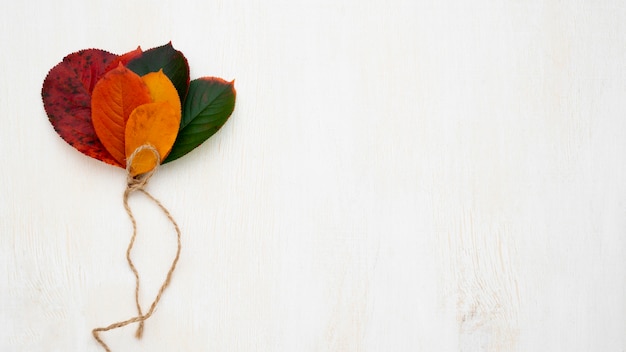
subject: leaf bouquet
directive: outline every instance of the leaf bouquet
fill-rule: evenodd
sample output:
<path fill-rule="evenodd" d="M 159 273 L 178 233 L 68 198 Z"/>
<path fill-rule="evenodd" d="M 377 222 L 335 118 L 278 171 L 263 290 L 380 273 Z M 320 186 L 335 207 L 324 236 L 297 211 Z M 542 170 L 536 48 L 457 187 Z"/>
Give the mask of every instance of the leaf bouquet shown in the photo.
<path fill-rule="evenodd" d="M 50 70 L 43 83 L 42 94 L 44 108 L 54 129 L 69 144 L 82 153 L 111 165 L 125 168 L 127 172 L 127 186 L 123 196 L 123 202 L 133 226 L 133 233 L 126 253 L 127 260 L 136 280 L 135 298 L 137 310 L 137 316 L 93 330 L 93 336 L 106 351 L 111 351 L 98 333 L 138 322 L 137 339 L 142 336 L 144 323 L 153 313 L 164 291 L 169 284 L 180 255 L 181 243 L 181 232 L 171 213 L 144 188 L 159 165 L 175 160 L 185 155 L 216 133 L 234 111 L 236 93 L 233 82 L 214 77 L 203 77 L 190 81 L 188 63 L 183 54 L 169 43 L 143 52 L 140 47 L 121 56 L 98 49 L 87 49 L 70 54 Z M 145 314 L 139 301 L 140 279 L 130 255 L 137 233 L 136 221 L 128 204 L 128 196 L 135 191 L 143 193 L 158 206 L 172 223 L 177 235 L 177 252 L 165 280 Z"/>

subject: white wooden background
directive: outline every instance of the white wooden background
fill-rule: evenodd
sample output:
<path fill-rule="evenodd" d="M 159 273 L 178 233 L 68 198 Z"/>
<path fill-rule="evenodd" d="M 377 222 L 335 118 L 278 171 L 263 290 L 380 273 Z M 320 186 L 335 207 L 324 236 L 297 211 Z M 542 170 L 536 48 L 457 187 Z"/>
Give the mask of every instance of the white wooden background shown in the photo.
<path fill-rule="evenodd" d="M 48 122 L 39 95 L 46 72 L 70 52 L 93 46 L 121 54 L 140 45 L 145 49 L 172 41 L 189 59 L 192 78 L 211 74 L 235 80 L 238 93 L 235 113 L 221 131 L 193 153 L 162 168 L 148 187 L 171 210 L 183 229 L 183 253 L 174 279 L 140 341 L 135 340 L 132 326 L 102 335 L 114 351 L 626 351 L 626 5 L 622 0 L 440 1 L 395 0 L 205 1 L 36 0 L 4 2 L 0 15 L 0 351 L 102 351 L 92 338 L 90 329 L 134 316 L 134 279 L 123 257 L 132 229 L 122 206 L 125 172 L 79 154 L 58 137 Z M 137 194 L 130 199 L 139 220 L 139 238 L 133 255 L 144 280 L 143 305 L 153 298 L 175 251 L 174 233 L 156 207 Z"/>

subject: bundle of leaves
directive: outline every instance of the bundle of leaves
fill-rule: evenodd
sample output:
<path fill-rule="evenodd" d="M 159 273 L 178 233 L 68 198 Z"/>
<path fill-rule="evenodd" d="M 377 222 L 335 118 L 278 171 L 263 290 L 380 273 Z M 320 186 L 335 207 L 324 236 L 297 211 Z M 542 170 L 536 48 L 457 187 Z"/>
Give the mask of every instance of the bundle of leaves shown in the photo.
<path fill-rule="evenodd" d="M 228 82 L 218 77 L 204 77 L 190 81 L 188 63 L 183 54 L 169 44 L 144 51 L 140 48 L 122 55 L 116 55 L 100 49 L 86 49 L 68 55 L 49 72 L 43 83 L 42 96 L 45 110 L 54 129 L 65 141 L 84 154 L 112 165 L 127 168 L 126 161 L 139 146 L 149 145 L 159 151 L 161 163 L 173 161 L 188 153 L 217 132 L 233 112 L 236 95 L 234 81 Z M 135 155 L 129 169 L 131 176 L 140 175 L 156 167 L 157 159 L 153 152 L 146 150 Z"/>

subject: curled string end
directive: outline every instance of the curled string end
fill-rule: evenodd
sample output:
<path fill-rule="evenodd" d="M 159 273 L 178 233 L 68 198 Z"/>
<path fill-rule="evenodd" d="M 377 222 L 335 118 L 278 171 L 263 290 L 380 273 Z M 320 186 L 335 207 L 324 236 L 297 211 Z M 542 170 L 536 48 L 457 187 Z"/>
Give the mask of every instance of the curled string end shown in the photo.
<path fill-rule="evenodd" d="M 142 322 L 139 322 L 139 325 L 136 331 L 135 336 L 136 339 L 141 339 L 143 335 L 144 325 L 144 321 L 140 321 Z"/>

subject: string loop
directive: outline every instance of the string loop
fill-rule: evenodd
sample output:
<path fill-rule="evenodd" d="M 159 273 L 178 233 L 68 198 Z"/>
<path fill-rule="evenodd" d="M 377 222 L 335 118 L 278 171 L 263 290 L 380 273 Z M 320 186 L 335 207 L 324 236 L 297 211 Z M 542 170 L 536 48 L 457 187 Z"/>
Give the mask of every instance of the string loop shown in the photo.
<path fill-rule="evenodd" d="M 181 246 L 181 232 L 175 220 L 168 210 L 163 206 L 161 202 L 144 189 L 149 180 L 157 170 L 161 161 L 160 154 L 154 146 L 148 144 L 144 144 L 136 149 L 127 160 L 127 186 L 123 195 L 123 201 L 124 207 L 132 223 L 133 231 L 126 253 L 126 258 L 130 268 L 134 274 L 136 283 L 135 294 L 135 299 L 138 315 L 129 319 L 114 323 L 107 326 L 93 329 L 92 333 L 95 339 L 107 352 L 111 352 L 110 347 L 100 338 L 99 333 L 122 327 L 134 323 L 139 323 L 135 336 L 138 340 L 143 336 L 144 322 L 151 317 L 166 288 L 168 287 L 180 256 Z M 128 202 L 130 194 L 137 191 L 143 193 L 159 207 L 173 225 L 177 235 L 177 251 L 174 259 L 164 281 L 159 290 L 156 297 L 145 314 L 142 313 L 142 309 L 139 301 L 140 281 L 139 274 L 130 256 L 137 234 L 137 223 Z M 135 176 L 131 176 L 131 167 L 133 159 L 143 150 L 148 150 L 152 152 L 157 160 L 154 168 L 148 172 Z"/>

